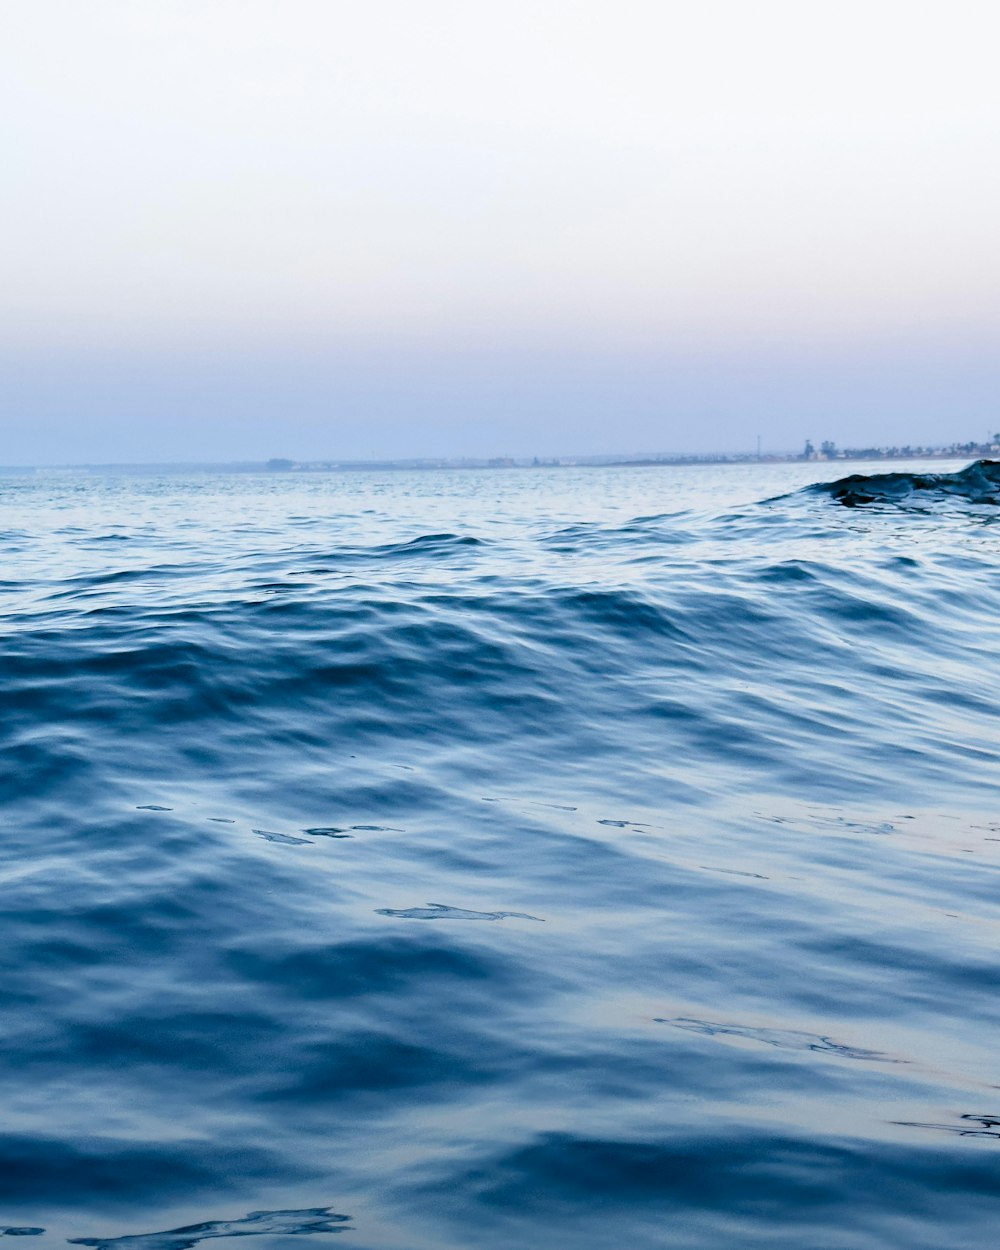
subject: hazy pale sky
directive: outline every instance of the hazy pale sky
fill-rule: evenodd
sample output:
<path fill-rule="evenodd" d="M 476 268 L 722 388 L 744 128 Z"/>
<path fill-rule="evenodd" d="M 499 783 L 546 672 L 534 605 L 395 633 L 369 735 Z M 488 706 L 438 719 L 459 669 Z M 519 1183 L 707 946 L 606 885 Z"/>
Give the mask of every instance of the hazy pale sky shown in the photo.
<path fill-rule="evenodd" d="M 1000 10 L 988 2 L 672 2 L 226 0 L 34 0 L 6 6 L 0 48 L 3 271 L 0 286 L 0 462 L 700 450 L 797 446 L 805 436 L 863 443 L 983 437 L 1000 423 L 1000 76 L 996 71 Z"/>

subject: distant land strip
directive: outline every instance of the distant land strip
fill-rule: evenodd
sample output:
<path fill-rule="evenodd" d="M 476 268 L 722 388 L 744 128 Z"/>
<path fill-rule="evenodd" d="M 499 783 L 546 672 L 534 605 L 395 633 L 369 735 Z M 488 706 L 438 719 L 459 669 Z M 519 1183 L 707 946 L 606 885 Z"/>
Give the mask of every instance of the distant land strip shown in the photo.
<path fill-rule="evenodd" d="M 775 464 L 784 463 L 929 459 L 984 458 L 1000 456 L 1000 432 L 988 441 L 929 446 L 910 445 L 855 448 L 839 448 L 827 439 L 817 449 L 809 439 L 800 452 L 654 453 L 548 457 L 483 457 L 297 460 L 277 457 L 264 461 L 197 462 L 97 463 L 7 466 L 0 465 L 0 474 L 11 475 L 58 472 L 156 474 L 201 472 L 222 473 L 282 473 L 390 470 L 442 470 L 581 467 L 630 467 Z"/>

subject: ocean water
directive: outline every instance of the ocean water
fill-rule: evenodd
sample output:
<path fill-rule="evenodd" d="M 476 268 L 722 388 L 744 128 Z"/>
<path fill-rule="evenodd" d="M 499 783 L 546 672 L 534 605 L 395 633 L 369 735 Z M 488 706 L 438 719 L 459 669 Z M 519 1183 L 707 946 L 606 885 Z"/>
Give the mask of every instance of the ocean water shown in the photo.
<path fill-rule="evenodd" d="M 810 1250 L 956 1250 L 993 1244 L 1000 1207 L 1000 681 L 1000 467 L 951 465 L 863 466 L 848 485 L 814 486 L 838 467 L 815 465 L 137 478 L 57 475 L 0 480 L 3 849 L 0 924 L 0 1233 L 31 1245 L 183 1250 L 207 1240 L 248 1237 L 247 1250 L 425 1250 L 518 1247 Z"/>

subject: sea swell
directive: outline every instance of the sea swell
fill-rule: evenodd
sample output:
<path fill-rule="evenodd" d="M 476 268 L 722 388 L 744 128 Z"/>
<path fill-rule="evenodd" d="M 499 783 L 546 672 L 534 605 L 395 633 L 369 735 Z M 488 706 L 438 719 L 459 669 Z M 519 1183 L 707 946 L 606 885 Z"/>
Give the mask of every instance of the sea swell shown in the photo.
<path fill-rule="evenodd" d="M 369 1247 L 673 1245 L 972 1246 L 990 1230 L 995 1142 L 981 1123 L 993 1089 L 1000 827 L 995 810 L 1000 581 L 985 511 L 998 468 L 987 461 L 956 474 L 876 474 L 825 485 L 650 470 L 332 478 L 18 482 L 5 495 L 2 601 L 5 903 L 0 979 L 6 1025 L 0 1182 L 7 1232 L 27 1229 L 40 1244 L 192 1245 L 205 1237 L 314 1235 Z"/>
<path fill-rule="evenodd" d="M 855 507 L 876 504 L 909 507 L 925 507 L 933 503 L 961 501 L 969 504 L 995 506 L 1000 503 L 1000 461 L 980 460 L 959 471 L 950 473 L 921 473 L 905 472 L 874 474 L 855 474 L 830 483 L 819 483 L 807 489 L 820 494 L 825 494 L 844 506 Z"/>

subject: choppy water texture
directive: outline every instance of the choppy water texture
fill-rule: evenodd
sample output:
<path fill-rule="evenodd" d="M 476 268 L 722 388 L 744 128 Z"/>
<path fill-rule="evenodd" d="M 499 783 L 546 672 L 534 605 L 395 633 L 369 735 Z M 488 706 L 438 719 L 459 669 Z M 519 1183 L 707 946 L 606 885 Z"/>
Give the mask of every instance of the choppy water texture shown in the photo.
<path fill-rule="evenodd" d="M 178 479 L 45 476 L 0 481 L 3 811 L 0 1234 L 34 1245 L 184 1250 L 213 1238 L 271 1250 L 309 1245 L 407 1250 L 527 1247 L 807 1250 L 937 1250 L 992 1245 L 1000 1209 L 1000 807 L 997 803 L 1000 621 L 996 466 L 942 478 L 934 465 L 812 487 L 831 465 Z"/>

